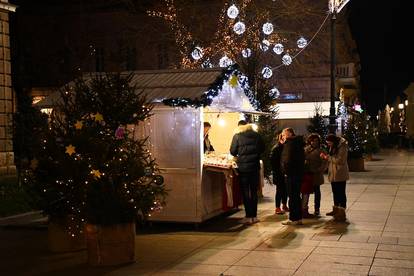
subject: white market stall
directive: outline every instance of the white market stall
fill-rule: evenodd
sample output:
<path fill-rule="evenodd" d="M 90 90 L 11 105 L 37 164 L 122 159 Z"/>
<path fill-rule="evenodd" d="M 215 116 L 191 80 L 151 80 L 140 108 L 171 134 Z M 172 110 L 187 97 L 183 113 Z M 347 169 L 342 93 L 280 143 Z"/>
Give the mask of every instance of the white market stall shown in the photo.
<path fill-rule="evenodd" d="M 192 222 L 198 223 L 224 212 L 241 204 L 239 194 L 235 192 L 238 187 L 234 184 L 236 176 L 232 166 L 232 158 L 229 154 L 229 150 L 234 131 L 243 113 L 258 113 L 253 106 L 255 102 L 252 92 L 247 88 L 247 79 L 236 68 L 230 68 L 225 71 L 218 69 L 180 70 L 135 72 L 132 80 L 139 90 L 145 92 L 149 100 L 154 104 L 153 115 L 147 123 L 136 130 L 137 135 L 144 137 L 148 136 L 150 149 L 162 171 L 165 181 L 166 188 L 169 192 L 166 205 L 160 213 L 153 214 L 151 220 L 158 221 Z M 215 150 L 215 155 L 203 155 L 203 123 L 207 120 L 212 126 L 209 136 Z"/>
<path fill-rule="evenodd" d="M 256 103 L 254 96 L 247 83 L 247 79 L 235 66 L 224 69 L 168 70 L 126 72 L 125 75 L 132 75 L 131 83 L 136 87 L 138 93 L 143 92 L 147 97 L 147 101 L 154 105 L 151 118 L 145 123 L 133 128 L 135 137 L 148 137 L 148 144 L 150 152 L 154 156 L 164 178 L 164 182 L 168 193 L 166 206 L 158 213 L 152 215 L 151 220 L 156 221 L 185 222 L 198 223 L 236 207 L 241 203 L 240 195 L 238 189 L 236 172 L 233 168 L 234 162 L 229 153 L 230 144 L 239 120 L 243 118 L 243 113 L 260 114 L 254 107 Z M 209 136 L 215 150 L 214 154 L 205 155 L 203 151 L 203 124 L 207 120 L 212 126 Z M 55 93 L 37 104 L 40 108 L 52 108 L 54 102 L 58 102 L 59 93 Z"/>

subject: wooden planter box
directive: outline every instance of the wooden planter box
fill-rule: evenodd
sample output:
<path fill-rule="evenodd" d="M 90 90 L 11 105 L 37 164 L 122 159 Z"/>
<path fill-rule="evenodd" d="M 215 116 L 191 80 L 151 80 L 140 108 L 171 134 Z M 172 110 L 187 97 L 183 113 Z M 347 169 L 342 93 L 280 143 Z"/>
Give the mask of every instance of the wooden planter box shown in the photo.
<path fill-rule="evenodd" d="M 86 249 L 86 242 L 85 235 L 83 234 L 73 237 L 69 236 L 67 229 L 66 219 L 56 220 L 49 220 L 48 231 L 48 246 L 50 251 L 58 253 L 59 252 L 66 252 L 77 251 Z"/>
<path fill-rule="evenodd" d="M 349 171 L 356 172 L 360 172 L 365 171 L 364 164 L 364 159 L 362 158 L 349 158 L 348 161 Z"/>
<path fill-rule="evenodd" d="M 89 264 L 95 266 L 116 265 L 134 262 L 135 260 L 135 223 L 127 223 L 125 224 L 110 225 L 106 226 L 87 224 L 85 228 L 86 230 L 86 235 L 88 255 L 88 260 Z"/>

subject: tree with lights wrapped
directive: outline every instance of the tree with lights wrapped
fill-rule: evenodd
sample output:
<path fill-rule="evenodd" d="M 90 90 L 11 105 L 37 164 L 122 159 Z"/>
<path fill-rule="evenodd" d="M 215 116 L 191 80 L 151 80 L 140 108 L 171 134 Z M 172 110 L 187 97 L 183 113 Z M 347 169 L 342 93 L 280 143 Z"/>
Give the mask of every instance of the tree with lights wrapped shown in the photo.
<path fill-rule="evenodd" d="M 315 133 L 319 134 L 323 142 L 325 140 L 328 133 L 327 126 L 325 119 L 322 114 L 322 110 L 321 106 L 316 105 L 315 108 L 315 112 L 313 117 L 309 119 L 309 123 L 310 123 L 307 128 L 308 132 L 311 133 Z"/>
<path fill-rule="evenodd" d="M 49 129 L 45 132 L 37 159 L 38 165 L 28 172 L 27 183 L 38 192 L 40 208 L 49 216 L 51 221 L 64 222 L 69 236 L 74 237 L 83 233 L 85 222 L 87 225 L 88 249 L 90 241 L 89 236 L 98 235 L 100 228 L 127 225 L 123 228 L 135 231 L 133 224 L 138 216 L 144 219 L 154 211 L 160 209 L 164 201 L 165 193 L 163 182 L 155 162 L 146 146 L 146 140 L 134 138 L 134 127 L 149 118 L 152 106 L 147 104 L 143 95 L 137 95 L 135 87 L 130 84 L 131 76 L 122 76 L 118 74 L 95 75 L 88 80 L 80 78 L 60 92 L 60 99 L 51 115 Z M 133 259 L 133 247 L 127 250 L 128 256 L 122 259 L 125 254 L 118 254 L 118 261 L 107 260 L 111 263 L 118 263 Z M 90 262 L 98 265 L 106 260 L 94 260 L 93 253 Z M 132 243 L 134 235 L 128 234 Z"/>
<path fill-rule="evenodd" d="M 163 19 L 171 30 L 174 36 L 179 58 L 176 67 L 181 68 L 208 68 L 216 66 L 227 67 L 235 63 L 239 65 L 241 70 L 248 78 L 249 85 L 255 93 L 261 111 L 269 113 L 267 117 L 259 117 L 260 132 L 266 141 L 267 148 L 264 155 L 265 171 L 266 176 L 270 176 L 270 149 L 275 142 L 277 127 L 277 110 L 275 106 L 280 93 L 271 79 L 276 69 L 291 65 L 296 56 L 302 52 L 308 45 L 308 40 L 302 35 L 311 33 L 316 30 L 311 28 L 313 22 L 322 22 L 322 18 L 326 16 L 324 12 L 318 13 L 319 7 L 306 5 L 307 0 L 291 1 L 282 1 L 277 5 L 273 1 L 259 2 L 248 0 L 242 0 L 230 3 L 225 1 L 224 5 L 219 1 L 210 4 L 219 12 L 215 19 L 213 14 L 192 11 L 191 14 L 197 14 L 197 18 L 192 17 L 192 22 L 188 22 L 188 17 L 184 16 L 183 10 L 196 6 L 177 0 L 163 0 L 161 6 L 154 10 L 147 11 L 149 16 Z M 206 35 L 205 30 L 196 28 L 205 26 L 204 20 L 213 20 L 216 24 L 207 24 L 215 27 L 215 31 L 210 35 Z M 297 27 L 285 23 L 291 21 L 292 16 L 299 21 L 303 33 L 296 32 Z M 301 63 L 297 61 L 295 70 L 301 67 Z"/>
<path fill-rule="evenodd" d="M 363 171 L 364 169 L 363 157 L 364 151 L 365 130 L 366 122 L 365 118 L 364 113 L 353 110 L 349 115 L 347 125 L 343 135 L 348 143 L 348 163 L 350 171 Z"/>
<path fill-rule="evenodd" d="M 369 116 L 367 116 L 366 121 L 365 137 L 364 144 L 364 151 L 367 160 L 372 160 L 372 154 L 378 153 L 380 149 L 379 145 L 378 136 L 377 132 L 374 126 L 374 124 L 369 118 Z"/>

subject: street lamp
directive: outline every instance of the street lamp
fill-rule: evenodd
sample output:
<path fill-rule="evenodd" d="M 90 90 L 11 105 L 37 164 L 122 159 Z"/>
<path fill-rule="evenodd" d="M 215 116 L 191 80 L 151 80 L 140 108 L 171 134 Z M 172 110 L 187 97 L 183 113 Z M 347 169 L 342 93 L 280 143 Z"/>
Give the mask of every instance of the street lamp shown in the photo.
<path fill-rule="evenodd" d="M 336 133 L 337 125 L 336 125 L 335 102 L 336 95 L 335 86 L 336 62 L 336 44 L 335 40 L 336 36 L 336 16 L 350 0 L 329 0 L 329 11 L 331 15 L 331 39 L 330 52 L 331 56 L 330 77 L 330 103 L 329 126 L 329 133 Z"/>

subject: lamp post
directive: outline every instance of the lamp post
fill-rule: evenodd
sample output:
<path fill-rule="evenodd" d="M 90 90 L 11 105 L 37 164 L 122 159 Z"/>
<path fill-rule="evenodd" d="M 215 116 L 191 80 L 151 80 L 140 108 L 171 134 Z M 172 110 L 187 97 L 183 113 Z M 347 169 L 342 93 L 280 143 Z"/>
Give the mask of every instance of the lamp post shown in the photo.
<path fill-rule="evenodd" d="M 336 73 L 336 16 L 342 9 L 350 0 L 329 0 L 329 11 L 331 15 L 331 25 L 330 30 L 331 34 L 330 53 L 331 60 L 330 71 L 330 102 L 329 125 L 329 133 L 336 133 L 337 126 L 336 121 L 335 107 L 336 89 L 335 79 Z"/>

